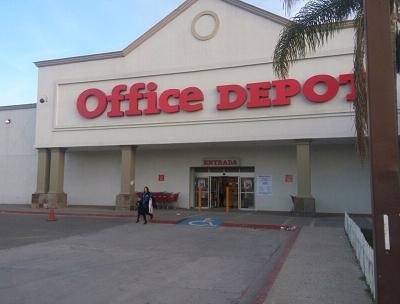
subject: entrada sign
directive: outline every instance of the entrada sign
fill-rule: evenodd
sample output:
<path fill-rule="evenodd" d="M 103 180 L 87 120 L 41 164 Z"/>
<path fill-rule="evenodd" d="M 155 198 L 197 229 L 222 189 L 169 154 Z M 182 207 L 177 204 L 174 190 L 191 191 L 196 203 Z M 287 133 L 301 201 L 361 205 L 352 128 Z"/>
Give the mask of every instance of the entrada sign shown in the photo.
<path fill-rule="evenodd" d="M 203 166 L 240 166 L 240 161 L 237 159 L 204 159 L 203 162 Z"/>
<path fill-rule="evenodd" d="M 112 105 L 107 113 L 107 117 L 117 117 L 161 114 L 161 112 L 174 113 L 182 111 L 195 112 L 203 109 L 204 94 L 199 87 L 188 87 L 182 90 L 178 89 L 168 89 L 162 92 L 157 92 L 158 85 L 153 82 L 146 83 L 134 83 L 129 88 L 124 84 L 117 85 L 112 89 L 111 96 L 96 88 L 87 89 L 80 94 L 77 100 L 77 110 L 83 117 L 91 119 L 101 116 L 107 110 L 108 102 Z M 350 92 L 346 97 L 346 101 L 352 101 L 355 97 L 353 74 L 341 74 L 338 78 L 328 75 L 315 75 L 306 80 L 302 86 L 298 80 L 293 79 L 277 80 L 266 82 L 247 83 L 245 87 L 235 84 L 215 86 L 219 96 L 219 101 L 216 106 L 216 110 L 234 110 L 246 104 L 246 108 L 261 108 L 279 106 L 287 106 L 291 104 L 291 98 L 301 93 L 309 101 L 315 103 L 322 103 L 330 101 L 337 95 L 340 86 L 349 84 L 351 88 Z M 88 109 L 87 102 L 92 97 L 98 100 L 94 109 Z M 315 90 L 316 86 L 321 84 L 325 86 L 325 91 L 321 93 Z M 144 100 L 148 103 L 144 110 L 139 109 L 139 102 Z M 121 110 L 121 102 L 128 102 L 127 110 Z M 275 99 L 270 99 L 270 90 L 274 90 Z"/>

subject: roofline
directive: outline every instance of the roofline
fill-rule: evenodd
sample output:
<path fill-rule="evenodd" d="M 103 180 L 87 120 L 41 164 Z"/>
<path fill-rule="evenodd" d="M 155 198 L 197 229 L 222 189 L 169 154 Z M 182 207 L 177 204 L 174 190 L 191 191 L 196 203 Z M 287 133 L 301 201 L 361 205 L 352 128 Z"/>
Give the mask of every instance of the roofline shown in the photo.
<path fill-rule="evenodd" d="M 42 67 L 74 63 L 91 61 L 109 59 L 124 57 L 144 42 L 151 37 L 193 4 L 199 0 L 187 0 L 156 24 L 134 41 L 121 51 L 80 56 L 43 61 L 33 62 L 38 67 Z"/>
<path fill-rule="evenodd" d="M 342 23 L 342 29 L 352 28 L 356 26 L 355 25 L 354 20 L 346 20 L 348 21 L 344 21 L 340 22 Z"/>
<path fill-rule="evenodd" d="M 142 35 L 130 44 L 123 50 L 124 56 L 128 55 L 131 52 L 151 37 L 173 20 L 179 15 L 199 0 L 187 0 L 183 3 L 173 11 L 160 21 L 157 23 Z"/>
<path fill-rule="evenodd" d="M 285 25 L 290 22 L 290 20 L 281 16 L 275 14 L 255 6 L 239 0 L 222 0 L 222 1 L 240 8 L 259 16 L 276 22 L 282 25 Z"/>
<path fill-rule="evenodd" d="M 167 25 L 179 15 L 199 0 L 187 0 L 169 14 L 121 51 L 103 53 L 88 55 L 63 58 L 34 62 L 37 67 L 43 67 L 75 63 L 109 59 L 120 58 L 127 56 L 131 52 Z M 288 19 L 272 13 L 260 8 L 239 0 L 220 0 L 226 3 L 237 7 L 259 16 L 273 21 L 283 26 L 292 21 Z M 354 26 L 354 21 L 345 21 L 343 24 L 343 28 L 349 28 Z"/>
<path fill-rule="evenodd" d="M 199 0 L 187 0 L 169 14 L 121 51 L 111 52 L 96 54 L 56 59 L 34 62 L 37 67 L 43 67 L 90 61 L 110 59 L 125 57 L 127 55 L 163 28 L 179 15 Z M 239 0 L 220 0 L 226 3 L 233 5 L 254 14 L 276 22 L 282 25 L 284 25 L 290 21 L 285 18 L 269 12 L 262 9 Z"/>
<path fill-rule="evenodd" d="M 30 104 L 26 104 L 14 105 L 4 106 L 0 106 L 0 111 L 14 110 L 27 109 L 36 108 L 36 103 L 32 103 Z"/>
<path fill-rule="evenodd" d="M 115 58 L 124 57 L 124 55 L 122 51 L 115 51 L 117 52 L 112 52 L 95 54 L 89 55 L 70 57 L 57 59 L 47 60 L 35 62 L 33 63 L 38 67 L 42 67 L 58 65 L 65 64 L 73 63 L 90 61 L 99 60 L 110 59 Z"/>

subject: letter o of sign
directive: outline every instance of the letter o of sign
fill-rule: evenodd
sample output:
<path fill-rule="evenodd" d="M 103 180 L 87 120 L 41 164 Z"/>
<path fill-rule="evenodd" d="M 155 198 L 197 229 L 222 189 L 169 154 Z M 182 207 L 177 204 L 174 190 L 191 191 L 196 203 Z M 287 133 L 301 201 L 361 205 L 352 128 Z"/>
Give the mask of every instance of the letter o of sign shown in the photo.
<path fill-rule="evenodd" d="M 337 80 L 333 77 L 329 75 L 318 75 L 311 77 L 304 83 L 303 88 L 303 93 L 306 98 L 312 102 L 319 103 L 327 102 L 335 97 L 338 92 L 339 88 L 339 84 Z M 314 89 L 317 84 L 322 83 L 326 85 L 327 89 L 325 93 L 321 94 L 316 93 Z"/>
<path fill-rule="evenodd" d="M 103 114 L 105 111 L 107 107 L 107 97 L 103 91 L 102 91 L 98 89 L 92 88 L 86 90 L 80 94 L 77 100 L 77 108 L 79 113 L 83 116 L 90 119 L 95 118 Z M 97 107 L 93 110 L 91 111 L 87 109 L 87 101 L 89 97 L 91 97 L 92 96 L 97 98 Z"/>

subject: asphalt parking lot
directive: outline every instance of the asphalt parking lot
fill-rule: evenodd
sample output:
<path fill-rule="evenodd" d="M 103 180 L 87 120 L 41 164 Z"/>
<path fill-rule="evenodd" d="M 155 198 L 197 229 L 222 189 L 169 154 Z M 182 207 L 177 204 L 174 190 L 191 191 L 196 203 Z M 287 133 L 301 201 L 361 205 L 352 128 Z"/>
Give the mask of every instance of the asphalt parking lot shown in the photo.
<path fill-rule="evenodd" d="M 18 215 L 0 214 L 0 249 L 12 248 L 29 244 L 64 238 L 75 235 L 86 234 L 110 227 L 121 225 L 133 221 L 130 219 L 106 219 L 66 217 L 61 218 L 56 222 L 47 222 L 47 215 Z"/>
<path fill-rule="evenodd" d="M 64 217 L 55 222 L 47 222 L 46 216 L 0 214 L 0 298 L 2 304 L 17 303 L 145 303 L 153 304 L 186 303 L 253 303 L 271 276 L 275 266 L 295 232 L 291 231 L 162 224 L 137 224 L 131 219 L 105 219 Z"/>

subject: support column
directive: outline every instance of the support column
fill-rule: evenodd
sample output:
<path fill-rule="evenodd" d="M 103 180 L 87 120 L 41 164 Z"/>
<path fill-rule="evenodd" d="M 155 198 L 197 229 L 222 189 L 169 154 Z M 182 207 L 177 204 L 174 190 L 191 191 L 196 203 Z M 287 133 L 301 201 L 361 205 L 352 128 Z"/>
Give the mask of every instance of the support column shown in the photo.
<path fill-rule="evenodd" d="M 49 188 L 50 163 L 50 154 L 49 150 L 44 148 L 39 148 L 41 149 L 37 149 L 38 154 L 37 177 L 37 183 L 36 192 L 32 194 L 31 207 L 34 208 L 43 208 L 43 206 L 47 201 L 47 195 Z"/>
<path fill-rule="evenodd" d="M 311 194 L 311 182 L 310 149 L 310 141 L 300 141 L 296 143 L 297 159 L 297 195 L 294 202 L 295 206 L 295 211 L 298 212 L 311 215 L 315 214 L 315 200 Z"/>
<path fill-rule="evenodd" d="M 65 193 L 63 188 L 64 184 L 64 167 L 65 153 L 65 149 L 61 148 L 51 148 L 50 171 L 49 193 L 47 194 L 49 207 L 56 208 L 63 208 L 67 206 L 67 194 Z"/>
<path fill-rule="evenodd" d="M 297 196 L 302 197 L 311 197 L 311 179 L 310 156 L 310 148 L 309 142 L 299 142 L 296 144 L 297 158 Z"/>
<path fill-rule="evenodd" d="M 121 149 L 121 192 L 117 195 L 116 200 L 116 210 L 130 210 L 134 205 L 136 200 L 135 185 L 135 168 L 136 150 L 136 146 L 122 146 Z"/>

